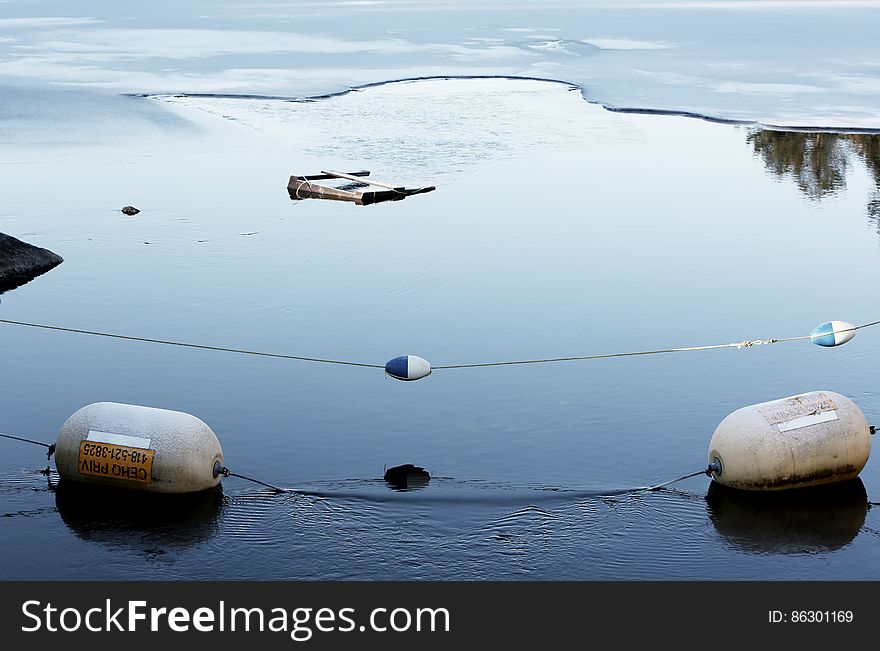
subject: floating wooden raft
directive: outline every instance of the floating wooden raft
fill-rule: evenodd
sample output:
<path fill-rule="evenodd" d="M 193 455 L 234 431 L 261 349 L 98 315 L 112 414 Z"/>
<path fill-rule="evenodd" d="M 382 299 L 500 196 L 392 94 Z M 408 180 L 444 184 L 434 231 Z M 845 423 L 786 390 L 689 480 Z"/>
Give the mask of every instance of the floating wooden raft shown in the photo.
<path fill-rule="evenodd" d="M 291 200 L 298 200 L 310 198 L 353 202 L 358 205 L 368 205 L 388 201 L 397 201 L 413 195 L 434 191 L 436 186 L 429 186 L 417 188 L 396 187 L 389 184 L 381 183 L 364 178 L 370 175 L 370 171 L 360 171 L 345 173 L 330 171 L 323 171 L 319 174 L 304 176 L 291 175 L 288 185 L 288 190 Z M 386 190 L 357 191 L 320 185 L 312 181 L 343 179 L 370 186 L 375 186 Z"/>

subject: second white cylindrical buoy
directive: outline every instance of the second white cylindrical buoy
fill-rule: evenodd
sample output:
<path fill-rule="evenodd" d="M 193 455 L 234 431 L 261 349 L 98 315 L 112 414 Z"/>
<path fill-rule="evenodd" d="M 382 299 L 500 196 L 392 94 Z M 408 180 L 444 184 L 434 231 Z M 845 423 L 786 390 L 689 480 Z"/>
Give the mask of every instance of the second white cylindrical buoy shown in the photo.
<path fill-rule="evenodd" d="M 864 415 L 857 405 L 843 395 L 826 391 L 816 391 L 795 396 L 744 407 L 728 415 L 715 430 L 709 445 L 709 463 L 714 469 L 711 475 L 716 482 L 729 487 L 750 490 L 778 490 L 803 487 L 847 480 L 857 477 L 867 461 L 870 451 L 870 429 Z"/>
<path fill-rule="evenodd" d="M 223 453 L 216 435 L 204 422 L 192 415 L 180 412 L 126 404 L 103 402 L 89 405 L 77 411 L 63 425 L 58 435 L 55 453 L 57 470 L 63 479 L 140 491 L 163 493 L 190 493 L 210 489 L 219 483 L 223 466 Z"/>

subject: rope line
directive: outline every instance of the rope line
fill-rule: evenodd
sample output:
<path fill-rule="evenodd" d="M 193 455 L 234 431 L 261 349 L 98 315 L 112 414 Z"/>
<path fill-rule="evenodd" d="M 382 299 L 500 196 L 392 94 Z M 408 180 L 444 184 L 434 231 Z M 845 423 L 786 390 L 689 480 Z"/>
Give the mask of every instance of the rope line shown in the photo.
<path fill-rule="evenodd" d="M 48 449 L 54 448 L 54 444 L 50 444 L 26 438 L 7 434 L 3 433 L 0 433 L 0 437 L 29 443 L 42 446 Z"/>
<path fill-rule="evenodd" d="M 278 493 L 294 492 L 288 489 L 284 489 L 262 481 L 240 474 L 231 471 L 227 468 L 224 467 L 222 471 L 223 477 L 234 477 L 246 480 L 263 486 L 272 489 Z"/>
<path fill-rule="evenodd" d="M 290 355 L 200 344 L 142 337 L 131 336 L 50 325 L 0 319 L 0 323 L 36 328 L 126 340 L 182 347 L 234 353 L 274 358 L 361 367 L 384 369 L 384 365 L 362 363 L 343 360 L 337 360 Z"/>
<path fill-rule="evenodd" d="M 701 475 L 711 476 L 712 467 L 711 466 L 706 469 L 699 471 L 649 487 L 643 490 L 654 491 L 671 484 Z"/>
<path fill-rule="evenodd" d="M 812 339 L 812 334 L 794 337 L 768 339 L 746 340 L 741 342 L 687 347 L 671 348 L 643 351 L 564 357 L 492 362 L 432 366 L 432 370 L 471 368 L 549 363 L 571 361 L 591 360 L 663 354 L 704 350 L 730 348 L 734 347 L 739 349 L 785 342 Z M 836 333 L 850 332 L 880 324 L 880 320 L 848 328 L 834 331 Z"/>
<path fill-rule="evenodd" d="M 13 320 L 0 319 L 0 323 L 63 332 L 188 348 L 217 351 L 272 358 L 367 368 L 384 369 L 386 365 L 284 354 L 177 341 L 126 335 Z M 492 367 L 592 360 L 653 355 L 728 348 L 750 348 L 755 346 L 812 339 L 812 334 L 794 337 L 750 340 L 721 344 L 658 349 L 652 350 L 575 356 L 504 361 L 440 365 L 432 366 L 432 370 Z M 879 320 L 835 331 L 835 334 L 855 331 L 880 324 Z"/>
<path fill-rule="evenodd" d="M 38 445 L 47 448 L 47 467 L 40 473 L 49 476 L 51 471 L 49 464 L 52 456 L 56 450 L 56 443 L 46 443 L 23 437 L 2 433 L 0 433 L 0 437 L 4 438 Z"/>
<path fill-rule="evenodd" d="M 296 199 L 301 200 L 305 199 L 309 197 L 300 196 L 300 191 L 303 187 L 303 185 L 298 185 L 296 191 Z M 301 179 L 308 187 L 308 191 L 311 192 L 312 184 L 308 179 Z"/>

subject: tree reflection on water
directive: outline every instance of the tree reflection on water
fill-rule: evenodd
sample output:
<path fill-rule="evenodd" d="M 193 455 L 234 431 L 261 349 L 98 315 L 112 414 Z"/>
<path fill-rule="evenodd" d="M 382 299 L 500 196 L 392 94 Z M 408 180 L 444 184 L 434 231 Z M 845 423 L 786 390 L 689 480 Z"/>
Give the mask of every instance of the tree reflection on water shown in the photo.
<path fill-rule="evenodd" d="M 780 177 L 793 180 L 807 197 L 816 201 L 835 194 L 846 187 L 846 174 L 855 161 L 861 161 L 873 178 L 874 188 L 867 200 L 867 214 L 880 232 L 880 134 L 851 134 L 820 132 L 780 131 L 760 129 L 749 131 L 747 141 L 752 147 L 755 154 L 760 155 L 767 170 Z"/>

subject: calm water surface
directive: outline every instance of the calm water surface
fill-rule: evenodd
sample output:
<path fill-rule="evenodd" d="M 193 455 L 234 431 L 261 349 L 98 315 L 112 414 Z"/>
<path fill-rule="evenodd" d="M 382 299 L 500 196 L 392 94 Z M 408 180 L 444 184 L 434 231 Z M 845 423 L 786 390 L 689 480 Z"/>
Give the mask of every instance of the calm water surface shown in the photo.
<path fill-rule="evenodd" d="M 57 251 L 66 261 L 52 272 L 0 297 L 1 317 L 144 336 L 382 364 L 398 354 L 418 354 L 436 365 L 613 352 L 803 335 L 822 320 L 876 321 L 880 247 L 878 136 L 761 131 L 682 118 L 612 114 L 585 102 L 565 84 L 485 80 L 394 84 L 317 102 L 181 97 L 109 98 L 105 115 L 71 92 L 68 109 L 81 116 L 68 145 L 35 146 L 40 126 L 23 119 L 3 134 L 1 231 Z M 70 413 L 91 402 L 108 400 L 176 409 L 198 415 L 218 433 L 230 469 L 300 491 L 279 496 L 237 479 L 225 479 L 222 493 L 177 502 L 112 501 L 46 480 L 39 448 L 0 440 L 0 576 L 7 579 L 270 579 L 880 579 L 877 460 L 872 457 L 856 484 L 798 499 L 748 500 L 720 492 L 701 476 L 654 493 L 625 492 L 704 468 L 711 431 L 740 406 L 821 388 L 849 395 L 877 423 L 880 331 L 866 330 L 841 349 L 821 349 L 806 342 L 630 359 L 439 371 L 419 383 L 397 383 L 375 370 L 246 357 L 2 326 L 0 342 L 7 379 L 0 397 L 0 430 L 50 441 Z M 435 193 L 373 207 L 287 199 L 287 177 L 329 168 L 370 169 L 379 181 L 437 184 Z M 396 492 L 382 482 L 383 467 L 403 463 L 422 465 L 434 476 L 420 491 Z M 134 218 L 118 212 L 127 203 L 143 210 Z"/>

